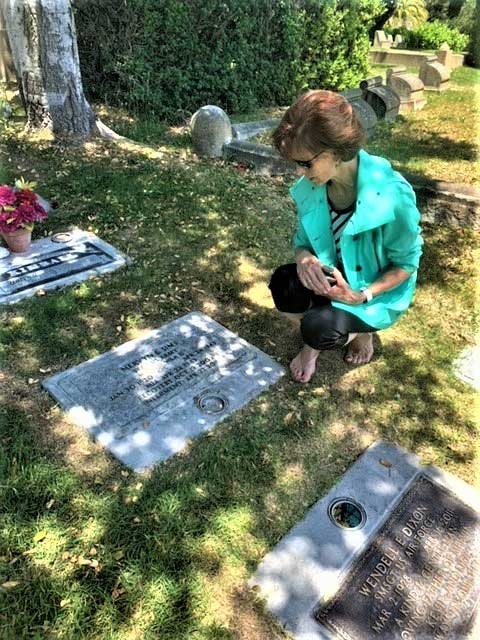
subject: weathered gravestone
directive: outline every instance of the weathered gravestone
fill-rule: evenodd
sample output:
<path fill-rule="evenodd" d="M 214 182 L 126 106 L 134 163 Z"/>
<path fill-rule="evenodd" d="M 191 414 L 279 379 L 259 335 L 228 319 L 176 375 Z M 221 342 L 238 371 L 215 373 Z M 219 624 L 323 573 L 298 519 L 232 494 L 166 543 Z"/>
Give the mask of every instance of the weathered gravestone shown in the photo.
<path fill-rule="evenodd" d="M 192 140 L 195 152 L 200 156 L 205 157 L 221 157 L 223 152 L 223 146 L 232 140 L 232 127 L 227 114 L 219 107 L 212 105 L 206 105 L 201 108 L 192 116 L 191 123 L 191 130 Z"/>
<path fill-rule="evenodd" d="M 412 74 L 408 74 L 405 67 L 397 67 L 393 69 L 389 68 L 387 71 L 387 85 L 393 89 L 400 99 L 399 113 L 403 113 L 420 110 L 425 106 L 426 102 L 423 91 L 424 87 L 423 82 L 417 77 Z"/>
<path fill-rule="evenodd" d="M 378 76 L 361 81 L 360 88 L 363 94 L 363 98 L 373 109 L 378 119 L 395 120 L 399 112 L 400 98 L 392 88 L 387 86 L 382 85 L 383 80 L 381 76 Z"/>
<path fill-rule="evenodd" d="M 268 608 L 297 640 L 461 640 L 477 638 L 478 622 L 477 613 L 480 595 L 480 497 L 473 487 L 433 467 L 422 467 L 416 457 L 393 445 L 380 441 L 371 446 L 347 472 L 336 486 L 308 512 L 307 516 L 263 560 L 250 583 L 265 600 Z"/>
<path fill-rule="evenodd" d="M 194 312 L 176 320 L 140 339 L 130 341 L 111 351 L 45 380 L 43 384 L 60 403 L 74 423 L 88 430 L 91 435 L 123 462 L 137 471 L 149 468 L 184 448 L 188 440 L 213 427 L 216 423 L 247 403 L 283 375 L 283 368 L 262 352 L 203 314 Z"/>
<path fill-rule="evenodd" d="M 396 34 L 395 39 L 394 37 L 393 47 L 398 48 L 403 48 L 404 44 L 404 40 L 402 35 L 400 34 Z"/>
<path fill-rule="evenodd" d="M 464 382 L 470 385 L 476 390 L 480 391 L 480 346 L 476 346 L 474 347 L 465 349 L 453 363 L 455 375 Z"/>
<path fill-rule="evenodd" d="M 235 140 L 240 141 L 247 140 L 258 135 L 273 130 L 280 123 L 280 119 L 276 118 L 277 119 L 272 119 L 257 121 L 234 124 L 232 127 L 233 136 Z"/>
<path fill-rule="evenodd" d="M 377 122 L 377 117 L 374 110 L 363 98 L 363 92 L 359 89 L 349 89 L 340 92 L 349 102 L 363 126 L 369 138 L 373 134 L 375 126 Z"/>
<path fill-rule="evenodd" d="M 437 53 L 438 62 L 444 66 L 449 70 L 450 70 L 456 66 L 453 52 L 451 50 L 447 42 L 444 42 L 441 46 Z"/>
<path fill-rule="evenodd" d="M 439 62 L 436 55 L 426 56 L 420 67 L 419 76 L 424 84 L 425 90 L 436 91 L 440 92 L 449 89 L 450 71 L 446 67 Z"/>
<path fill-rule="evenodd" d="M 113 271 L 129 263 L 129 259 L 114 248 L 91 233 L 77 229 L 72 231 L 61 233 L 33 242 L 29 250 L 21 254 L 10 254 L 0 260 L 0 303 L 13 303 L 33 295 L 39 290 L 48 290 L 79 282 L 90 277 Z"/>
<path fill-rule="evenodd" d="M 392 45 L 392 39 L 387 36 L 383 30 L 375 30 L 373 48 L 390 49 Z"/>
<path fill-rule="evenodd" d="M 250 142 L 247 140 L 234 140 L 224 146 L 224 157 L 229 160 L 233 160 L 254 168 L 257 175 L 281 175 L 295 170 L 293 164 L 281 157 L 277 150 L 271 145 L 262 144 Z"/>

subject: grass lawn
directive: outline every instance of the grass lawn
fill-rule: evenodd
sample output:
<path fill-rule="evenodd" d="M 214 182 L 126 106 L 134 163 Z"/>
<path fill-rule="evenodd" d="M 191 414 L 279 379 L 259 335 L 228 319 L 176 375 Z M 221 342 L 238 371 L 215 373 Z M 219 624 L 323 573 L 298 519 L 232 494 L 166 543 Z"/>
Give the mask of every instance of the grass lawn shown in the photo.
<path fill-rule="evenodd" d="M 202 310 L 286 366 L 299 347 L 297 336 L 273 311 L 266 284 L 271 270 L 291 257 L 290 239 L 296 220 L 284 180 L 261 178 L 221 161 L 198 161 L 191 152 L 185 131 L 142 122 L 117 112 L 109 118 L 121 132 L 161 147 L 164 157 L 154 160 L 140 147 L 127 149 L 99 140 L 71 149 L 22 136 L 11 128 L 0 137 L 0 182 L 19 176 L 39 180 L 39 193 L 61 205 L 35 236 L 77 226 L 94 231 L 134 259 L 130 268 L 5 308 L 0 313 L 0 511 L 0 637 L 4 640 L 34 639 L 161 640 L 273 640 L 287 637 L 246 590 L 244 583 L 264 555 L 340 477 L 367 445 L 380 437 L 400 444 L 478 487 L 480 483 L 473 391 L 453 376 L 451 363 L 461 350 L 474 342 L 475 237 L 471 231 L 424 225 L 425 249 L 415 304 L 397 326 L 376 337 L 376 357 L 367 367 L 349 368 L 338 353 L 321 354 L 315 381 L 304 388 L 285 378 L 167 463 L 140 477 L 129 473 L 77 428 L 67 423 L 59 407 L 39 385 L 42 378 L 80 363 L 193 310 Z M 466 177 L 444 152 L 443 139 L 463 153 L 474 143 L 455 139 L 457 129 L 451 124 L 451 133 L 438 133 L 427 166 L 450 168 L 449 179 L 460 182 Z"/>

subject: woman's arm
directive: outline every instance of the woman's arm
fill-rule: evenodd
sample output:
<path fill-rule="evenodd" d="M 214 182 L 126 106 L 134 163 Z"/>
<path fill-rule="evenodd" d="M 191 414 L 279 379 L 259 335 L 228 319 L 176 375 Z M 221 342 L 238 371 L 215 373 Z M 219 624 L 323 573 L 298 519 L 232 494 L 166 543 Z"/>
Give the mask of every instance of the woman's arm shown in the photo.
<path fill-rule="evenodd" d="M 323 273 L 320 260 L 306 247 L 297 247 L 295 251 L 295 259 L 297 266 L 297 273 L 301 283 L 307 288 L 313 291 L 318 295 L 327 295 L 332 288 L 330 284 Z"/>
<path fill-rule="evenodd" d="M 365 303 L 367 296 L 363 291 L 356 291 L 352 290 L 338 269 L 334 269 L 334 276 L 338 283 L 329 290 L 326 294 L 330 299 L 354 305 Z M 373 297 L 377 296 L 396 287 L 410 277 L 411 273 L 400 268 L 394 268 L 387 271 L 378 279 L 368 287 Z"/>

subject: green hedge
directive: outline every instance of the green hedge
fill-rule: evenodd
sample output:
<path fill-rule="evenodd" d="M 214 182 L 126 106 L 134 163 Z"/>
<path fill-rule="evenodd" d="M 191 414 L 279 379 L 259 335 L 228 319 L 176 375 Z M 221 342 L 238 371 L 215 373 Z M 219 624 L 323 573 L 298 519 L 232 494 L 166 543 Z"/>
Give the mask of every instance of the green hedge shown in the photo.
<path fill-rule="evenodd" d="M 462 33 L 457 29 L 448 27 L 445 23 L 436 20 L 431 22 L 427 22 L 412 31 L 405 28 L 389 29 L 385 30 L 394 36 L 399 32 L 403 37 L 405 46 L 410 49 L 417 49 L 438 50 L 443 43 L 447 42 L 452 50 L 457 52 L 461 52 L 467 49 L 469 42 L 469 36 Z"/>
<path fill-rule="evenodd" d="M 83 83 L 88 97 L 126 106 L 137 111 L 148 111 L 170 122 L 180 121 L 204 104 L 217 104 L 229 113 L 247 111 L 263 106 L 289 104 L 305 88 L 324 88 L 342 90 L 356 85 L 368 71 L 368 28 L 384 10 L 381 0 L 161 0 L 76 0 L 74 6 Z"/>

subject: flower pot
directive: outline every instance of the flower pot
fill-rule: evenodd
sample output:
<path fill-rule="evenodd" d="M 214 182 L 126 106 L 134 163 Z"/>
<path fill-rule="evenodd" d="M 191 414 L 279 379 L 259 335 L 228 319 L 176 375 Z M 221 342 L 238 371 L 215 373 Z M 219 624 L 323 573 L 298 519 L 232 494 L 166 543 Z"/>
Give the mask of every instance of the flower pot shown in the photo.
<path fill-rule="evenodd" d="M 25 229 L 19 229 L 14 232 L 2 232 L 1 236 L 2 235 L 8 246 L 11 252 L 17 253 L 21 253 L 26 251 L 31 244 L 31 230 Z"/>

